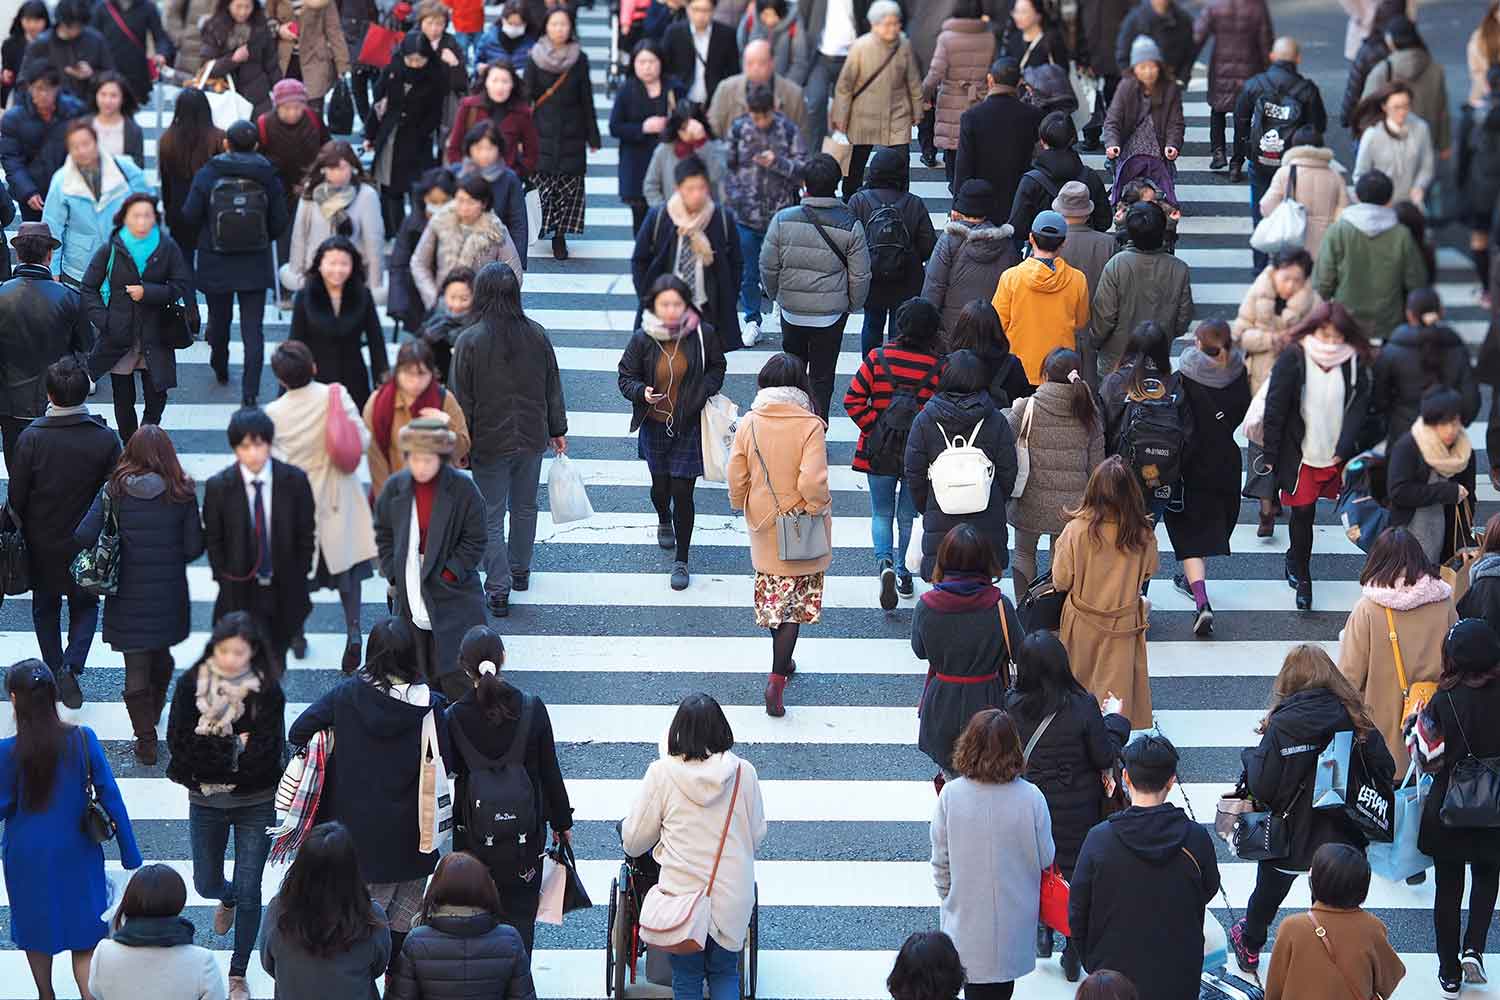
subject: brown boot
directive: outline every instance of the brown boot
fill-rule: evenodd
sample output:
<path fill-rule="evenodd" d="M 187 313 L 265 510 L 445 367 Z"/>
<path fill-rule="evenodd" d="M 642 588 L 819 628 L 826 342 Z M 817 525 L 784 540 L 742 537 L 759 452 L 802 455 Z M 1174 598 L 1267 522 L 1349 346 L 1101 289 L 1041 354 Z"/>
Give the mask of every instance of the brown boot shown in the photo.
<path fill-rule="evenodd" d="M 158 716 L 153 711 L 154 703 L 154 693 L 150 690 L 129 692 L 123 697 L 135 737 L 135 755 L 138 762 L 151 767 L 157 763 L 157 744 L 155 724 Z"/>
<path fill-rule="evenodd" d="M 786 676 L 772 673 L 769 677 L 765 691 L 765 706 L 767 715 L 780 718 L 786 714 L 783 701 L 783 694 L 786 683 Z"/>

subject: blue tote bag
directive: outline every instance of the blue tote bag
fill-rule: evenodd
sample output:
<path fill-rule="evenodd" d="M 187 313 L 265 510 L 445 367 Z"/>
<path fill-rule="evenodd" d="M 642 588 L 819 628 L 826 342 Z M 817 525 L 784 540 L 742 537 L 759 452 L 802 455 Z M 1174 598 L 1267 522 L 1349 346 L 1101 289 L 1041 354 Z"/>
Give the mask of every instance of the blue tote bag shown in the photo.
<path fill-rule="evenodd" d="M 1367 856 L 1373 873 L 1389 881 L 1398 883 L 1431 867 L 1433 861 L 1419 850 L 1418 842 L 1425 800 L 1430 791 L 1433 780 L 1432 775 L 1424 775 L 1412 782 L 1418 766 L 1413 759 L 1401 787 L 1394 792 L 1393 818 L 1394 838 L 1391 843 L 1370 843 L 1367 849 Z"/>

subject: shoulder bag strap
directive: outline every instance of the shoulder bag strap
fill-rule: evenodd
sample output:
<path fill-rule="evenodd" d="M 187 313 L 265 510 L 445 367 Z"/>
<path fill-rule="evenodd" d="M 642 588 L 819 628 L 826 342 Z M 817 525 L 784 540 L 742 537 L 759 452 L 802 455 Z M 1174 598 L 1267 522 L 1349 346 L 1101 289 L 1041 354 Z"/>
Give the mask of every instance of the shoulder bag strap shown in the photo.
<path fill-rule="evenodd" d="M 1393 653 L 1398 682 L 1404 700 L 1407 696 L 1409 689 L 1393 613 L 1389 607 L 1384 609 L 1388 627 L 1388 636 Z"/>
<path fill-rule="evenodd" d="M 844 268 L 848 269 L 848 262 L 846 254 L 839 248 L 808 206 L 802 204 L 801 208 L 804 215 L 817 231 L 827 245 L 840 261 Z"/>
<path fill-rule="evenodd" d="M 1005 602 L 1003 596 L 997 603 L 997 610 L 1002 632 L 1005 657 L 1006 686 L 1009 687 L 1009 673 L 1008 666 L 1013 660 L 1013 655 L 1011 649 L 1011 642 L 1005 610 Z"/>
<path fill-rule="evenodd" d="M 873 74 L 856 89 L 850 99 L 850 112 L 852 116 L 852 105 L 875 81 L 894 59 L 901 49 L 901 44 L 899 40 L 888 54 L 885 59 Z"/>
<path fill-rule="evenodd" d="M 1354 1000 L 1368 1000 L 1365 996 L 1359 991 L 1344 969 L 1339 965 L 1326 931 L 1310 909 L 1308 915 L 1315 929 L 1315 934 L 1322 943 L 1331 963 L 1339 973 Z M 1380 1000 L 1379 994 L 1372 991 L 1372 996 Z"/>
<path fill-rule="evenodd" d="M 1033 397 L 1027 397 L 1023 400 L 1024 406 L 1024 412 L 1022 420 L 1020 440 L 1021 442 L 1029 445 L 1029 435 L 1031 428 L 1034 409 L 1030 404 Z"/>
<path fill-rule="evenodd" d="M 775 508 L 773 517 L 780 517 L 783 512 L 779 497 L 774 488 L 768 466 L 759 448 L 755 430 L 754 421 L 750 421 L 750 427 L 752 439 L 752 446 L 763 471 L 767 486 L 772 495 Z M 771 520 L 767 519 L 753 529 L 758 530 Z"/>
<path fill-rule="evenodd" d="M 521 692 L 522 705 L 516 735 L 501 762 L 508 764 L 516 764 L 523 763 L 535 709 L 535 697 Z"/>
<path fill-rule="evenodd" d="M 1044 733 L 1058 714 L 1054 711 L 1043 718 L 1023 749 L 1023 766 L 1029 762 L 1029 758 Z"/>
<path fill-rule="evenodd" d="M 711 896 L 727 837 L 727 833 L 734 813 L 740 782 L 742 769 L 742 765 L 737 765 L 734 784 L 731 799 L 719 840 L 709 881 L 704 896 Z"/>
<path fill-rule="evenodd" d="M 533 113 L 541 107 L 547 100 L 551 98 L 569 77 L 573 67 L 571 66 L 564 71 L 552 85 L 537 98 L 533 104 L 532 109 Z"/>
<path fill-rule="evenodd" d="M 105 0 L 104 7 L 116 25 L 132 44 L 144 52 L 145 47 L 135 34 L 127 25 L 121 16 L 114 3 L 109 0 Z"/>
<path fill-rule="evenodd" d="M 1471 745 L 1463 728 L 1456 709 L 1452 701 L 1451 691 L 1444 692 L 1447 696 L 1451 711 L 1453 715 L 1455 725 L 1458 729 L 1465 746 L 1466 757 L 1474 757 Z"/>

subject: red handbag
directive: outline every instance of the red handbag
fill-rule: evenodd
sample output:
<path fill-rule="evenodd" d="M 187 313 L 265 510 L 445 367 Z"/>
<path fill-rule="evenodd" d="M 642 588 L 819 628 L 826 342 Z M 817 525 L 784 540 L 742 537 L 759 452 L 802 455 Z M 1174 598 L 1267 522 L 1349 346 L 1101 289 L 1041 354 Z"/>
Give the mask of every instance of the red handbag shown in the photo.
<path fill-rule="evenodd" d="M 1055 864 L 1042 872 L 1040 890 L 1039 914 L 1040 922 L 1066 937 L 1071 937 L 1068 915 L 1070 892 L 1070 885 Z"/>
<path fill-rule="evenodd" d="M 376 22 L 370 22 L 362 41 L 356 61 L 362 65 L 378 68 L 384 68 L 390 64 L 394 53 L 404 37 L 404 33 Z"/>
<path fill-rule="evenodd" d="M 343 473 L 352 474 L 357 470 L 363 451 L 359 430 L 342 407 L 341 385 L 330 383 L 328 395 L 328 406 L 325 422 L 325 446 L 332 462 Z"/>

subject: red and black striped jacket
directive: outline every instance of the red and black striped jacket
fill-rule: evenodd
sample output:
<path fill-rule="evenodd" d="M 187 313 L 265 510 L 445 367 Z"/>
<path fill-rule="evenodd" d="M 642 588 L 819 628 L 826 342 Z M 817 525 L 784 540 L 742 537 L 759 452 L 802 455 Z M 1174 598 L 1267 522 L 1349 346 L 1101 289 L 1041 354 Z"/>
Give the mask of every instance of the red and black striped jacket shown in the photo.
<path fill-rule="evenodd" d="M 855 471 L 870 472 L 869 456 L 866 451 L 868 434 L 882 412 L 890 403 L 894 387 L 885 367 L 875 359 L 873 350 L 864 360 L 853 378 L 844 398 L 845 410 L 861 431 L 851 465 Z M 885 360 L 897 384 L 919 384 L 935 366 L 941 372 L 942 364 L 937 355 L 908 350 L 888 344 L 883 347 Z M 919 401 L 925 403 L 936 391 L 937 379 L 935 378 L 917 392 Z"/>

